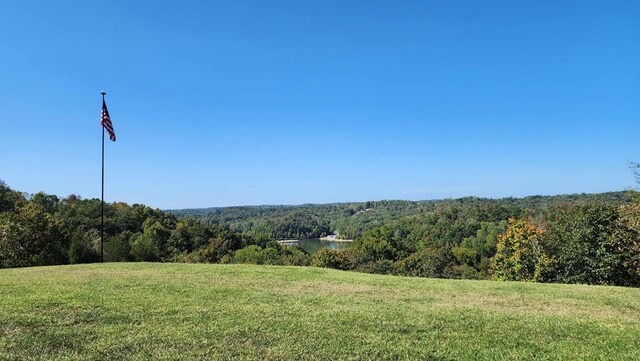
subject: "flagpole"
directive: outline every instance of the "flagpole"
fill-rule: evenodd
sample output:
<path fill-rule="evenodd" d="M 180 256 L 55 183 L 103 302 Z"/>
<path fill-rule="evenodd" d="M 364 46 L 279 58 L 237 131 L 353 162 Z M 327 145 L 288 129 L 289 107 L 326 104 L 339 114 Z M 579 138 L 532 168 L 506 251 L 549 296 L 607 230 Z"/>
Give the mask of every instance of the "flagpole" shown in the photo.
<path fill-rule="evenodd" d="M 101 231 L 100 254 L 100 259 L 103 264 L 104 262 L 103 252 L 104 238 L 104 139 L 105 127 L 101 125 L 102 131 L 102 165 L 101 188 Z M 104 105 L 106 92 L 102 91 L 101 93 Z"/>

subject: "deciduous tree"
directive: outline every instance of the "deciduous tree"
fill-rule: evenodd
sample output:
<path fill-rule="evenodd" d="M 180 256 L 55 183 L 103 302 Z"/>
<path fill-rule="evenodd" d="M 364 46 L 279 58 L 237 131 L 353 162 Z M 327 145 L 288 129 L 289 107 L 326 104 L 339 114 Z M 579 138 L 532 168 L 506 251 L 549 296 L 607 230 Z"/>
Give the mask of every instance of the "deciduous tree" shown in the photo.
<path fill-rule="evenodd" d="M 492 260 L 492 274 L 495 279 L 505 281 L 538 281 L 542 280 L 543 273 L 550 263 L 550 259 L 543 249 L 541 239 L 544 231 L 526 219 L 510 219 L 506 232 L 498 236 L 498 240 L 496 252 Z"/>

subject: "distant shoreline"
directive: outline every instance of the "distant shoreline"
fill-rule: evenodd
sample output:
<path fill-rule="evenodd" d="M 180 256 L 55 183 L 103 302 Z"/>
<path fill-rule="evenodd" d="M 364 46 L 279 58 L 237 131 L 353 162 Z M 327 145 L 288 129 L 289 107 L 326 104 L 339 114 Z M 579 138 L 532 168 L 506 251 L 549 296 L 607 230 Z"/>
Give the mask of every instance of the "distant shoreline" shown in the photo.
<path fill-rule="evenodd" d="M 337 238 L 337 235 L 326 235 L 328 236 L 318 238 L 321 240 L 336 242 L 353 242 L 353 240 L 351 239 L 343 239 Z"/>

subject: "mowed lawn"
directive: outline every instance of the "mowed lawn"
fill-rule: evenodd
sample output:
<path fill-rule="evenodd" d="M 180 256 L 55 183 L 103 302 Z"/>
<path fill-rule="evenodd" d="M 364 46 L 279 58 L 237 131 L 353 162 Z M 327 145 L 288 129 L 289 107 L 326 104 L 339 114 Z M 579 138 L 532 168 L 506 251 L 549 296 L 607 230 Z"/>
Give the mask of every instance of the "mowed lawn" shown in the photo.
<path fill-rule="evenodd" d="M 0 270 L 0 360 L 40 359 L 280 359 L 355 359 L 432 359 L 436 360 L 555 359 L 559 360 L 578 359 L 640 359 L 640 290 L 627 288 L 411 278 L 373 275 L 314 268 L 241 265 L 117 263 Z"/>

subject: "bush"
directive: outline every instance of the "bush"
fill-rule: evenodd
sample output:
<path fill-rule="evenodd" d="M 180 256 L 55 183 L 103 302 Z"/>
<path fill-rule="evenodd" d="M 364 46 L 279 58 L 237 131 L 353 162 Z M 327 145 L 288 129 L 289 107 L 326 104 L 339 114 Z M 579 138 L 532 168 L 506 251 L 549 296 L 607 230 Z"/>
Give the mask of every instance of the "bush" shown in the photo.
<path fill-rule="evenodd" d="M 255 245 L 251 245 L 236 251 L 233 257 L 233 263 L 256 264 L 262 264 L 262 247 Z"/>
<path fill-rule="evenodd" d="M 638 257 L 638 253 L 634 252 L 634 244 L 638 244 L 638 234 L 633 231 L 633 212 L 628 213 L 623 206 L 623 217 L 617 207 L 597 202 L 585 205 L 571 207 L 557 212 L 548 226 L 545 241 L 546 247 L 552 250 L 553 260 L 553 276 L 551 280 L 556 282 L 632 286 L 640 284 L 640 280 L 633 267 L 633 260 Z"/>
<path fill-rule="evenodd" d="M 466 264 L 460 264 L 462 265 L 457 265 L 449 267 L 444 274 L 449 274 L 448 278 L 465 279 L 484 279 L 483 274 L 479 272 L 474 268 Z"/>
<path fill-rule="evenodd" d="M 454 257 L 449 248 L 444 247 L 439 249 L 426 248 L 407 257 L 395 263 L 395 270 L 397 274 L 409 276 L 444 278 L 458 278 L 452 268 L 457 265 Z"/>
<path fill-rule="evenodd" d="M 160 251 L 157 245 L 151 236 L 143 233 L 135 236 L 131 245 L 131 253 L 136 261 L 144 261 L 151 262 L 160 261 Z"/>
<path fill-rule="evenodd" d="M 283 259 L 281 259 L 278 249 L 272 248 L 264 248 L 260 253 L 260 264 L 275 265 L 282 265 L 283 263 L 282 264 Z"/>
<path fill-rule="evenodd" d="M 193 259 L 195 262 L 218 263 L 227 255 L 227 262 L 231 258 L 236 250 L 242 249 L 244 242 L 241 238 L 235 235 L 222 234 L 222 238 L 214 238 L 210 240 L 207 246 L 198 250 L 193 253 Z"/>
<path fill-rule="evenodd" d="M 353 254 L 350 250 L 346 249 L 338 250 L 333 250 L 328 248 L 324 248 L 312 255 L 311 265 L 315 267 L 333 268 L 343 270 L 348 270 L 353 268 L 354 264 L 354 258 Z"/>
<path fill-rule="evenodd" d="M 104 247 L 104 258 L 106 262 L 125 262 L 133 260 L 133 258 L 131 255 L 131 247 L 130 240 L 132 237 L 132 233 L 129 231 L 124 231 L 113 237 L 112 237 L 105 242 Z"/>
<path fill-rule="evenodd" d="M 371 262 L 358 266 L 355 270 L 358 272 L 377 274 L 395 274 L 396 270 L 394 266 L 394 262 L 390 260 L 379 260 L 377 261 Z"/>
<path fill-rule="evenodd" d="M 80 263 L 90 263 L 100 261 L 100 255 L 99 250 L 100 234 L 94 229 L 87 231 L 81 230 L 77 230 L 74 232 L 68 252 L 69 262 L 73 264 Z"/>
<path fill-rule="evenodd" d="M 280 250 L 281 254 L 279 264 L 283 265 L 300 266 L 307 266 L 311 265 L 311 257 L 308 253 L 298 246 L 280 246 Z"/>
<path fill-rule="evenodd" d="M 619 209 L 620 216 L 617 229 L 614 235 L 615 241 L 614 246 L 622 256 L 626 269 L 620 278 L 629 278 L 628 285 L 640 285 L 640 199 L 633 204 L 621 206 Z"/>
<path fill-rule="evenodd" d="M 353 251 L 362 263 L 367 263 L 385 259 L 392 260 L 396 260 L 397 251 L 393 244 L 394 244 L 393 235 L 385 227 L 379 227 L 365 233 L 361 238 L 356 240 L 353 245 Z"/>

